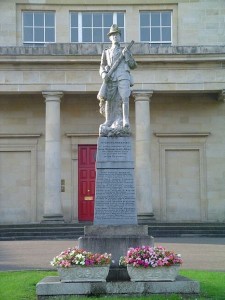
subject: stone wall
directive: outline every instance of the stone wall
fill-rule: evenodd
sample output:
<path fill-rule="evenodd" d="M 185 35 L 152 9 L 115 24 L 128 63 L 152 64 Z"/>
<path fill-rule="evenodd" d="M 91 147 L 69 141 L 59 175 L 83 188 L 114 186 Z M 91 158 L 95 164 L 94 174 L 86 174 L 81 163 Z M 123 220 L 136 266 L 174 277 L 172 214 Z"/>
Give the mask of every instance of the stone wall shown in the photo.
<path fill-rule="evenodd" d="M 92 1 L 85 1 L 85 5 L 82 1 L 76 1 L 76 6 L 72 0 L 63 1 L 59 0 L 30 1 L 26 0 L 21 1 L 11 0 L 2 0 L 0 4 L 0 26 L 1 30 L 0 43 L 1 46 L 11 46 L 22 45 L 22 24 L 21 11 L 26 10 L 56 10 L 56 42 L 61 43 L 70 43 L 69 12 L 75 10 L 107 10 L 114 11 L 116 10 L 125 11 L 126 15 L 126 41 L 133 39 L 139 42 L 139 10 L 172 10 L 173 14 L 173 45 L 223 45 L 225 41 L 224 27 L 225 3 L 221 0 L 200 0 L 196 1 L 182 0 L 171 1 L 173 0 L 146 1 L 142 0 L 130 1 L 128 6 L 126 1 L 114 1 L 113 3 L 106 1 L 95 1 L 94 5 Z"/>
<path fill-rule="evenodd" d="M 0 4 L 0 156 L 1 163 L 0 176 L 1 203 L 0 220 L 4 223 L 41 222 L 44 210 L 45 104 L 42 91 L 63 91 L 63 97 L 61 103 L 61 128 L 62 178 L 65 182 L 65 192 L 61 193 L 64 217 L 66 221 L 78 221 L 78 144 L 96 144 L 99 124 L 103 121 L 96 98 L 101 82 L 98 72 L 101 53 L 106 44 L 69 44 L 69 11 L 74 9 L 107 10 L 119 9 L 126 12 L 126 41 L 133 39 L 137 42 L 131 49 L 139 66 L 133 73 L 136 90 L 147 90 L 153 93 L 150 104 L 151 126 L 152 133 L 149 137 L 151 144 L 150 155 L 152 167 L 152 180 L 153 208 L 156 219 L 166 221 L 225 221 L 224 188 L 225 167 L 223 163 L 225 142 L 224 130 L 225 126 L 225 70 L 224 66 L 225 50 L 224 18 L 225 12 L 225 2 L 221 0 L 191 0 L 130 1 L 128 6 L 126 1 L 114 0 L 113 5 L 108 1 L 84 1 L 76 1 L 76 6 L 72 0 L 57 1 L 52 0 L 34 1 L 23 0 L 18 3 L 14 0 L 2 0 Z M 22 9 L 52 9 L 56 10 L 57 26 L 57 43 L 43 47 L 23 47 L 21 35 L 21 13 Z M 173 11 L 173 46 L 166 47 L 152 47 L 148 44 L 139 43 L 139 10 L 152 10 L 169 9 Z M 133 98 L 131 98 L 130 119 L 135 139 L 135 110 Z M 145 210 L 138 201 L 139 211 Z"/>
<path fill-rule="evenodd" d="M 223 163 L 225 142 L 224 130 L 225 122 L 225 106 L 223 102 L 217 102 L 212 94 L 159 94 L 153 94 L 150 106 L 151 114 L 151 147 L 152 177 L 153 209 L 157 220 L 178 221 L 224 221 L 225 210 L 224 203 L 225 190 L 224 186 L 225 168 Z M 1 168 L 1 195 L 4 217 L 3 221 L 12 223 L 41 221 L 43 215 L 44 195 L 44 173 L 45 105 L 42 95 L 4 96 L 0 95 L 0 116 L 1 124 L 0 143 Z M 66 221 L 77 220 L 78 215 L 77 208 L 78 201 L 77 196 L 77 148 L 78 144 L 96 144 L 98 127 L 102 120 L 101 116 L 98 112 L 98 105 L 95 95 L 64 95 L 61 105 L 62 176 L 65 181 L 65 192 L 61 193 L 64 216 Z M 134 104 L 131 100 L 131 123 L 135 138 L 134 109 Z"/>
<path fill-rule="evenodd" d="M 57 44 L 42 48 L 16 47 L 0 47 L 0 92 L 40 92 L 44 90 L 61 90 L 67 92 L 84 92 L 97 93 L 102 80 L 98 74 L 100 55 L 103 46 L 90 44 L 80 45 Z M 135 58 L 138 63 L 138 67 L 133 73 L 136 89 L 149 89 L 157 92 L 186 91 L 209 91 L 218 93 L 224 89 L 225 77 L 224 64 L 225 46 L 215 46 L 207 47 L 203 46 L 189 47 L 168 47 L 150 48 L 148 44 L 136 44 L 132 50 Z"/>
<path fill-rule="evenodd" d="M 207 220 L 212 221 L 224 221 L 224 213 L 225 209 L 223 197 L 224 192 L 224 167 L 222 162 L 224 159 L 224 147 L 225 137 L 223 133 L 225 107 L 223 103 L 215 101 L 213 95 L 194 94 L 166 95 L 154 95 L 151 104 L 151 124 L 153 133 L 151 158 L 152 164 L 152 183 L 154 210 L 157 218 L 168 220 L 183 220 L 190 221 L 198 218 L 203 221 Z"/>
<path fill-rule="evenodd" d="M 1 223 L 39 222 L 42 220 L 44 203 L 44 176 L 45 166 L 44 162 L 45 152 L 45 103 L 42 95 L 27 94 L 19 95 L 4 95 L 0 94 L 0 156 L 1 162 L 0 183 L 2 208 L 0 214 Z M 62 203 L 66 221 L 77 220 L 77 208 L 78 202 L 77 191 L 78 187 L 77 180 L 77 144 L 97 144 L 98 125 L 104 120 L 98 112 L 98 102 L 95 95 L 65 95 L 61 103 L 61 119 L 62 177 L 65 181 L 65 192 L 61 193 L 62 199 Z M 75 133 L 75 137 L 70 136 Z"/>

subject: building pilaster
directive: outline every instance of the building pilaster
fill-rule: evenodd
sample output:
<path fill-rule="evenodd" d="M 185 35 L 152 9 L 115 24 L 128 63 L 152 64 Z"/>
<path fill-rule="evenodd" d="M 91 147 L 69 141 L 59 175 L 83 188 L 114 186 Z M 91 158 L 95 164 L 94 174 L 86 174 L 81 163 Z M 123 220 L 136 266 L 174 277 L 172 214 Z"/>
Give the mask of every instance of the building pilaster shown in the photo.
<path fill-rule="evenodd" d="M 43 222 L 48 223 L 60 223 L 64 222 L 63 217 L 61 201 L 61 144 L 60 121 L 60 104 L 63 93 L 58 91 L 44 91 L 42 94 L 45 99 L 46 107 L 46 116 L 45 139 L 45 194 L 44 211 Z"/>
<path fill-rule="evenodd" d="M 132 93 L 135 99 L 135 109 L 136 145 L 136 165 L 135 169 L 136 177 L 136 191 L 137 201 L 138 219 L 139 223 L 145 223 L 154 219 L 152 204 L 151 172 L 150 148 L 151 142 L 150 112 L 150 100 L 154 92 L 150 90 L 136 90 Z"/>

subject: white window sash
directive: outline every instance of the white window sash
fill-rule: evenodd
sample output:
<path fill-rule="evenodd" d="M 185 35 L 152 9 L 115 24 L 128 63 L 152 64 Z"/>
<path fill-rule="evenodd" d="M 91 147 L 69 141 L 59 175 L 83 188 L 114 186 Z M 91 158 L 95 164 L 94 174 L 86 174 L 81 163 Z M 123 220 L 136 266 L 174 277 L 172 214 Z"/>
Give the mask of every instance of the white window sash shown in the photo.
<path fill-rule="evenodd" d="M 173 34 L 172 33 L 173 25 L 172 20 L 173 22 L 173 12 L 169 10 L 167 11 L 157 11 L 158 12 L 160 13 L 160 25 L 158 26 L 151 26 L 151 24 L 148 26 L 141 26 L 141 12 L 145 12 L 143 11 L 140 11 L 139 16 L 140 40 L 141 43 L 145 43 L 148 41 L 142 41 L 141 38 L 141 29 L 144 28 L 149 28 L 150 30 L 150 39 L 148 42 L 148 43 L 153 44 L 172 44 L 172 38 Z M 163 26 L 162 23 L 162 13 L 164 12 L 170 12 L 170 26 Z M 157 41 L 152 41 L 151 30 L 153 28 L 159 28 L 160 30 L 160 39 Z M 162 29 L 165 28 L 170 28 L 171 31 L 170 40 L 164 41 L 162 41 Z M 151 18 L 151 13 L 156 11 L 149 11 L 145 11 L 146 13 L 148 12 Z"/>
<path fill-rule="evenodd" d="M 23 11 L 22 14 L 22 34 L 23 44 L 40 44 L 55 43 L 56 41 L 56 15 L 54 11 Z M 34 23 L 34 17 L 35 13 L 43 13 L 44 15 L 44 19 L 43 26 L 35 26 Z M 34 32 L 35 28 L 43 28 L 44 30 L 44 40 L 42 41 L 35 41 L 35 39 Z M 45 21 L 45 14 L 47 13 L 50 12 L 54 13 L 54 26 L 46 26 Z M 26 13 L 27 12 L 32 13 L 33 25 L 34 26 L 24 26 L 24 13 Z M 54 29 L 54 42 L 46 42 L 46 28 L 50 28 Z M 24 38 L 24 31 L 25 27 L 28 28 L 32 28 L 32 32 L 33 40 L 31 41 L 25 41 Z"/>
<path fill-rule="evenodd" d="M 77 12 L 78 14 L 78 42 L 72 42 L 72 37 L 71 30 L 72 28 L 71 23 L 72 13 L 75 13 L 75 11 L 71 11 L 70 14 L 70 42 L 73 43 L 86 43 L 88 42 L 83 42 L 82 37 L 83 28 L 82 19 L 82 13 L 84 12 Z M 117 24 L 117 13 L 120 13 L 119 11 L 117 12 L 111 12 L 113 15 L 113 24 Z M 93 24 L 91 25 L 92 33 L 92 41 L 89 43 L 92 43 L 93 39 Z M 125 33 L 125 14 L 124 12 L 120 12 L 123 13 L 124 13 L 124 26 L 123 28 Z M 102 35 L 104 32 L 104 27 L 101 27 L 102 31 Z M 100 43 L 107 43 L 107 41 L 103 41 Z M 125 41 L 125 34 L 124 35 L 124 43 Z M 103 15 L 104 12 L 98 12 L 101 13 Z M 93 12 L 92 12 L 90 13 L 95 13 Z"/>

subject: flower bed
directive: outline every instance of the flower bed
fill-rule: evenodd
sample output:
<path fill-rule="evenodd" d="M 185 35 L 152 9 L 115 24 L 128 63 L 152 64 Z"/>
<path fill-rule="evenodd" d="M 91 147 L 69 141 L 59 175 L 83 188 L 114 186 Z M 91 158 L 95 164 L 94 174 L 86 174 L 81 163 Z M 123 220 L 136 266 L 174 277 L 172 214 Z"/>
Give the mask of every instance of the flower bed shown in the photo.
<path fill-rule="evenodd" d="M 94 253 L 86 251 L 87 250 L 76 248 L 70 248 L 62 252 L 51 261 L 51 265 L 57 267 L 60 280 L 63 282 L 91 282 L 106 281 L 106 277 L 108 276 L 110 263 L 111 263 L 111 254 L 103 253 L 105 254 Z"/>
<path fill-rule="evenodd" d="M 120 265 L 131 265 L 135 267 L 153 268 L 165 266 L 180 265 L 182 262 L 181 256 L 179 254 L 175 254 L 173 251 L 169 251 L 162 247 L 162 246 L 155 247 L 145 246 L 141 246 L 143 247 L 130 248 L 128 249 L 127 254 L 127 255 L 120 258 Z"/>
<path fill-rule="evenodd" d="M 127 270 L 130 277 L 131 281 L 173 281 L 176 279 L 180 265 L 182 262 L 181 256 L 160 246 L 157 247 L 143 246 L 142 247 L 132 248 L 128 248 L 127 255 L 120 258 L 120 265 L 127 266 Z"/>
<path fill-rule="evenodd" d="M 68 268 L 72 266 L 84 266 L 82 267 L 91 266 L 103 266 L 110 265 L 111 261 L 111 254 L 106 253 L 102 254 L 89 252 L 83 249 L 80 249 L 76 247 L 72 248 L 70 248 L 62 252 L 51 261 L 51 265 L 57 267 Z"/>

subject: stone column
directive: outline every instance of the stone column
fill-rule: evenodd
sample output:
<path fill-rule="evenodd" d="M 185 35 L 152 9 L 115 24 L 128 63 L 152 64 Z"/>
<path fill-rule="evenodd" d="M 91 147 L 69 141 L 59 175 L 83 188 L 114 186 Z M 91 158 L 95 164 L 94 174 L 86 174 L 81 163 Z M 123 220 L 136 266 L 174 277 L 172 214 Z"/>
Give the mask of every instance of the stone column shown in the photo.
<path fill-rule="evenodd" d="M 45 196 L 44 211 L 43 222 L 48 223 L 60 223 L 64 222 L 63 218 L 61 202 L 61 144 L 60 121 L 60 104 L 63 93 L 58 91 L 45 91 L 42 93 L 45 99 L 46 107 L 46 118 L 45 141 Z"/>
<path fill-rule="evenodd" d="M 136 90 L 132 93 L 135 99 L 135 113 L 136 135 L 136 166 L 135 170 L 136 176 L 136 195 L 137 201 L 138 219 L 139 223 L 143 223 L 154 220 L 154 217 L 152 205 L 151 175 L 150 147 L 151 142 L 150 115 L 150 100 L 154 91 L 146 90 Z"/>

